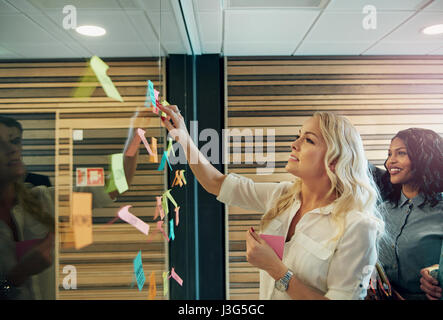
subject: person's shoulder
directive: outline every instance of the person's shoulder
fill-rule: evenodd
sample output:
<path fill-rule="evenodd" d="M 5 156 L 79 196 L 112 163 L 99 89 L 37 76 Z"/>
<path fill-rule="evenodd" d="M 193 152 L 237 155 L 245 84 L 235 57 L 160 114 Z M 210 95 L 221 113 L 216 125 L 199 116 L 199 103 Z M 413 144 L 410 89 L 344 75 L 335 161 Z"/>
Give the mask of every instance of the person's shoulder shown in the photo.
<path fill-rule="evenodd" d="M 371 213 L 355 210 L 348 212 L 346 219 L 346 228 L 353 228 L 365 230 L 375 230 L 382 231 L 384 224 L 382 220 Z"/>

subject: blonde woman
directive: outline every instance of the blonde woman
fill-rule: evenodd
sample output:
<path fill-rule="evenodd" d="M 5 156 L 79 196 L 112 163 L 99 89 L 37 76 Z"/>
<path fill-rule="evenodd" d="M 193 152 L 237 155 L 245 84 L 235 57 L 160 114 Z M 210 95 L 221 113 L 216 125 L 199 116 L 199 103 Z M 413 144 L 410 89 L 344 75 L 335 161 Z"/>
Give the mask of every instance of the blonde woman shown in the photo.
<path fill-rule="evenodd" d="M 209 192 L 217 196 L 218 200 L 227 204 L 262 212 L 261 231 L 265 234 L 280 235 L 286 237 L 282 261 L 269 245 L 258 236 L 253 229 L 246 231 L 247 258 L 250 263 L 260 269 L 260 299 L 361 299 L 365 297 L 370 276 L 377 259 L 377 239 L 384 227 L 376 206 L 379 197 L 369 171 L 360 135 L 346 118 L 331 113 L 317 112 L 304 123 L 296 139 L 292 144 L 285 171 L 294 175 L 294 182 L 268 183 L 255 183 L 250 179 L 234 174 L 224 175 L 214 168 L 202 155 L 192 141 L 187 131 L 184 120 L 176 106 L 161 107 L 168 117 L 162 119 L 164 125 L 175 139 L 182 145 L 191 168 L 199 183 Z"/>

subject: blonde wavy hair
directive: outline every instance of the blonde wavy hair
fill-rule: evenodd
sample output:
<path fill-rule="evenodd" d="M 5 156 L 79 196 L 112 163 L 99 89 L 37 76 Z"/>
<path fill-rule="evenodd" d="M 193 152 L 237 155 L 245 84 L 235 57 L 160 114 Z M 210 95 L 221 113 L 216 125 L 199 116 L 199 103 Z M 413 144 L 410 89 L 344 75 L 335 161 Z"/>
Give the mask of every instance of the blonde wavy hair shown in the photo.
<path fill-rule="evenodd" d="M 347 118 L 330 112 L 315 112 L 313 117 L 318 120 L 322 136 L 325 141 L 327 148 L 324 161 L 325 168 L 331 184 L 326 199 L 334 194 L 336 198 L 334 208 L 330 215 L 339 227 L 339 232 L 333 240 L 340 239 L 345 230 L 345 216 L 347 212 L 357 211 L 370 215 L 379 222 L 380 235 L 385 227 L 377 204 L 382 201 L 377 188 L 372 178 L 365 155 L 361 138 L 357 130 Z M 270 221 L 288 209 L 300 195 L 302 182 L 300 178 L 296 178 L 293 184 L 283 192 L 281 196 L 276 200 L 276 204 L 262 217 L 260 230 L 264 230 Z M 329 164 L 335 162 L 335 173 L 330 170 Z"/>

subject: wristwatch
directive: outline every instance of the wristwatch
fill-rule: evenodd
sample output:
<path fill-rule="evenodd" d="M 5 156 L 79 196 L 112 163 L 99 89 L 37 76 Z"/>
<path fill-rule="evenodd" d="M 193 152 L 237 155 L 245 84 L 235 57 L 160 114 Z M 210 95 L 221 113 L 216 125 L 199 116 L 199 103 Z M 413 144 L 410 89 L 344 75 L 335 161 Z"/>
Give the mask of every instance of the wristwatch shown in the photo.
<path fill-rule="evenodd" d="M 286 292 L 288 288 L 290 280 L 293 276 L 294 274 L 289 268 L 288 270 L 284 276 L 275 282 L 275 288 L 280 291 L 282 292 Z"/>

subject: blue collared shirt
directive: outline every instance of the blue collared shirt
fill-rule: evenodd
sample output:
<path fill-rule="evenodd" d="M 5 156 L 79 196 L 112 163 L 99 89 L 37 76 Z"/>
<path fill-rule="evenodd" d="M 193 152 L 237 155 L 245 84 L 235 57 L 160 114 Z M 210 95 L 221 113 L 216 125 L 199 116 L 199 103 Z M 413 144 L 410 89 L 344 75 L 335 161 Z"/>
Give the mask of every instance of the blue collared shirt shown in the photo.
<path fill-rule="evenodd" d="M 443 238 L 443 201 L 441 195 L 439 201 L 435 206 L 431 207 L 429 202 L 424 203 L 424 198 L 422 194 L 418 194 L 414 199 L 409 199 L 402 193 L 397 206 L 389 202 L 385 202 L 387 211 L 385 216 L 386 230 L 391 238 L 386 241 L 380 243 L 379 259 L 392 285 L 401 293 L 406 295 L 411 294 L 425 294 L 420 288 L 420 269 L 439 263 L 439 259 Z"/>

